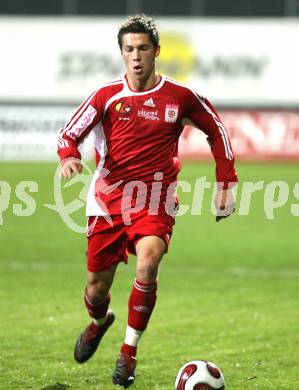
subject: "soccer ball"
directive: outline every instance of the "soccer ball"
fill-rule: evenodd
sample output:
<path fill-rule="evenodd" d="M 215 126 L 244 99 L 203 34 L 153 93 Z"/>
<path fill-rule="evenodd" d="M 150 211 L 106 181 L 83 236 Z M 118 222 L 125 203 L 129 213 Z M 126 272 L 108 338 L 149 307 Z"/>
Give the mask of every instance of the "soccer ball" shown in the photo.
<path fill-rule="evenodd" d="M 196 361 L 191 361 L 185 364 L 179 371 L 176 378 L 175 385 L 175 390 L 224 390 L 225 386 L 223 374 L 217 366 L 210 362 L 202 360 L 198 360 Z"/>

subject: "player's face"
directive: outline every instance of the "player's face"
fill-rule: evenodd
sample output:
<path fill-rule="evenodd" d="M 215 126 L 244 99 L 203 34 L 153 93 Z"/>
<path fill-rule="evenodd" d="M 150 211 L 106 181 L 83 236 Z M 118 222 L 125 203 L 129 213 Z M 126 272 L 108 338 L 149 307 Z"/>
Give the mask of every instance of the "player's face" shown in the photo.
<path fill-rule="evenodd" d="M 155 58 L 159 55 L 160 51 L 160 47 L 155 48 L 149 38 L 149 34 L 145 33 L 128 33 L 123 35 L 122 40 L 122 48 L 121 53 L 127 69 L 128 76 L 134 80 L 146 81 L 150 76 L 154 74 L 155 70 Z"/>

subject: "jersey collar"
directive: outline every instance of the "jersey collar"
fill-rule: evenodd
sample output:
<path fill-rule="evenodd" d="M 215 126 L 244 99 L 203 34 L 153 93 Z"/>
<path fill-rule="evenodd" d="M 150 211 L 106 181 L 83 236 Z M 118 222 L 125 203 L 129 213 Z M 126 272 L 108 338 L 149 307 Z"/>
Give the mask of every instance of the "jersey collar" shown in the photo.
<path fill-rule="evenodd" d="M 124 85 L 124 89 L 130 91 L 130 94 L 137 95 L 143 95 L 154 92 L 160 89 L 163 85 L 165 81 L 166 77 L 167 76 L 161 75 L 159 82 L 152 88 L 142 91 L 135 91 L 130 88 L 126 75 L 125 73 L 123 76 L 122 74 L 122 78 Z"/>

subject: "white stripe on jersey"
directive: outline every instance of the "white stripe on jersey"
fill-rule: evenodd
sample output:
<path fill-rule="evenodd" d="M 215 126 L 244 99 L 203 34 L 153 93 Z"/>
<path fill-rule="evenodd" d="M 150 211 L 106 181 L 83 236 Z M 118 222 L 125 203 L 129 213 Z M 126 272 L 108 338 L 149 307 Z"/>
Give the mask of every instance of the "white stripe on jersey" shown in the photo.
<path fill-rule="evenodd" d="M 65 140 L 63 139 L 59 136 L 59 137 L 57 142 L 60 149 L 67 147 L 66 145 L 65 147 L 66 143 L 65 145 Z"/>
<path fill-rule="evenodd" d="M 103 129 L 101 121 L 93 129 L 95 136 L 95 148 L 97 152 L 98 152 L 100 156 L 100 160 L 92 179 L 87 195 L 86 206 L 86 216 L 109 216 L 108 210 L 100 207 L 100 206 L 96 200 L 95 195 L 96 189 L 95 187 L 100 173 L 104 165 L 107 151 L 107 145 L 105 135 Z"/>
<path fill-rule="evenodd" d="M 233 153 L 230 144 L 228 136 L 226 130 L 215 114 L 202 99 L 201 100 L 197 93 L 192 91 L 197 98 L 201 103 L 208 113 L 212 116 L 220 131 L 223 142 L 225 149 L 226 157 L 230 160 L 234 159 L 233 158 Z"/>
<path fill-rule="evenodd" d="M 76 111 L 74 115 L 72 117 L 70 121 L 66 124 L 62 130 L 62 134 L 66 133 L 67 130 L 69 130 L 69 128 L 73 126 L 74 122 L 79 119 L 79 118 L 85 110 L 97 91 L 95 91 L 86 99 Z"/>
<path fill-rule="evenodd" d="M 70 129 L 66 131 L 66 135 L 73 139 L 74 140 L 82 135 L 82 134 L 92 122 L 94 118 L 95 118 L 97 114 L 97 111 L 90 103 L 82 115 L 78 118 L 77 122 L 73 124 L 73 125 Z"/>
<path fill-rule="evenodd" d="M 62 138 L 61 134 L 63 129 L 61 129 L 59 133 L 58 142 L 58 146 L 60 146 L 60 148 L 65 148 L 69 147 L 69 145 L 67 141 L 68 140 L 64 140 L 66 139 Z"/>
<path fill-rule="evenodd" d="M 192 92 L 200 102 L 208 113 L 211 115 L 218 127 L 222 138 L 225 150 L 226 157 L 230 160 L 234 159 L 233 158 L 233 155 L 232 150 L 230 146 L 229 139 L 226 130 L 215 114 L 211 110 L 204 102 L 199 96 L 196 92 L 189 88 L 168 77 L 167 76 L 167 81 L 174 84 L 185 88 Z"/>
<path fill-rule="evenodd" d="M 187 89 L 190 90 L 187 86 L 184 85 L 171 78 L 167 76 L 166 75 L 166 80 L 169 81 L 169 82 L 182 87 Z"/>
<path fill-rule="evenodd" d="M 106 83 L 101 87 L 97 90 L 95 91 L 83 102 L 72 116 L 70 120 L 66 124 L 59 132 L 58 144 L 61 148 L 65 148 L 69 147 L 69 145 L 68 141 L 63 138 L 64 134 L 67 134 L 68 131 L 73 128 L 73 127 L 81 118 L 81 117 L 88 106 L 88 105 L 97 92 L 102 88 L 106 86 L 113 85 L 121 84 L 122 83 L 122 79 L 118 79 L 113 81 Z"/>

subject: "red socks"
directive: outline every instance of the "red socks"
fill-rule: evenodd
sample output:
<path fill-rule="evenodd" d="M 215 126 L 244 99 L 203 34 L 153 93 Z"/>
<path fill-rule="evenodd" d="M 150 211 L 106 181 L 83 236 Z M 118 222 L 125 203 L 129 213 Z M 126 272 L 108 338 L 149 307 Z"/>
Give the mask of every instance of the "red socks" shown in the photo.
<path fill-rule="evenodd" d="M 124 343 L 121 348 L 121 353 L 123 353 L 133 357 L 135 357 L 137 352 L 137 347 L 132 346 Z"/>
<path fill-rule="evenodd" d="M 149 284 L 135 280 L 131 292 L 128 304 L 129 309 L 128 320 L 128 325 L 132 328 L 139 331 L 144 331 L 149 321 L 150 317 L 155 305 L 157 296 L 156 294 L 157 288 L 157 282 Z"/>
<path fill-rule="evenodd" d="M 156 294 L 157 288 L 157 282 L 149 284 L 135 280 L 134 285 L 133 285 L 128 304 L 129 309 L 128 320 L 128 324 L 126 333 L 125 342 L 121 348 L 121 352 L 134 357 L 136 356 L 137 349 L 137 345 L 141 336 L 143 332 L 146 328 L 155 305 L 157 296 Z"/>
<path fill-rule="evenodd" d="M 100 319 L 105 317 L 107 313 L 108 308 L 111 298 L 111 294 L 109 293 L 106 299 L 102 302 L 93 302 L 87 293 L 87 289 L 85 289 L 84 302 L 90 316 L 94 319 Z"/>
<path fill-rule="evenodd" d="M 121 352 L 133 357 L 135 357 L 139 340 L 148 323 L 155 305 L 157 296 L 157 281 L 149 284 L 139 281 L 135 279 L 128 302 L 128 323 L 126 333 L 125 342 L 121 348 Z M 104 302 L 98 302 L 90 298 L 87 293 L 87 289 L 85 289 L 85 294 L 84 298 L 85 304 L 90 316 L 95 320 L 98 326 L 102 325 L 100 319 L 104 321 L 111 298 L 110 292 Z"/>

